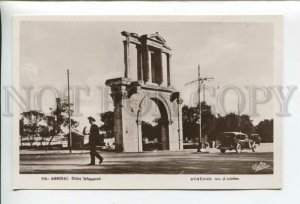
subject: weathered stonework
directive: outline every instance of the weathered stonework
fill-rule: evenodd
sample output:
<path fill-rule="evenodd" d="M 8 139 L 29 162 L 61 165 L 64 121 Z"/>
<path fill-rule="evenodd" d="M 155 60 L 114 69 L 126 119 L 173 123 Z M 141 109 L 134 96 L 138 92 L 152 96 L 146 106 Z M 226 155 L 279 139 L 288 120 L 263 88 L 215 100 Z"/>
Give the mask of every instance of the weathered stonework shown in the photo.
<path fill-rule="evenodd" d="M 153 35 L 144 35 L 140 37 L 136 34 L 125 32 L 121 33 L 127 38 L 124 42 L 124 55 L 125 71 L 124 78 L 120 78 L 110 79 L 106 81 L 106 85 L 111 87 L 111 96 L 114 102 L 115 136 L 115 141 L 116 151 L 131 152 L 139 152 L 143 151 L 141 119 L 142 114 L 146 113 L 149 107 L 147 101 L 151 100 L 155 102 L 160 112 L 161 118 L 158 123 L 161 133 L 162 150 L 183 150 L 181 103 L 180 94 L 170 85 L 170 48 L 167 47 L 164 39 L 160 37 L 157 33 Z M 135 44 L 137 49 L 137 65 L 138 73 L 137 80 L 130 80 L 129 47 L 130 43 Z M 167 66 L 162 66 L 162 53 L 165 53 L 167 57 Z M 167 76 L 163 76 L 163 69 L 166 68 Z M 162 82 L 167 79 L 167 84 L 163 87 Z M 149 54 L 151 49 L 153 54 Z"/>

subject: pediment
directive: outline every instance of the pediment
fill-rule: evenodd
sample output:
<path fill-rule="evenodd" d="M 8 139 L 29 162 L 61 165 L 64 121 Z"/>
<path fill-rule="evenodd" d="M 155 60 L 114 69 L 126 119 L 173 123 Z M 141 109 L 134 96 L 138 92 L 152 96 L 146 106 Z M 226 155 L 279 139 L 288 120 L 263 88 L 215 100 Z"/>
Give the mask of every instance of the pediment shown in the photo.
<path fill-rule="evenodd" d="M 163 44 L 167 43 L 166 42 L 166 41 L 162 36 L 161 37 L 157 31 L 155 34 L 152 34 L 148 35 L 148 38 L 152 40 L 157 41 Z"/>

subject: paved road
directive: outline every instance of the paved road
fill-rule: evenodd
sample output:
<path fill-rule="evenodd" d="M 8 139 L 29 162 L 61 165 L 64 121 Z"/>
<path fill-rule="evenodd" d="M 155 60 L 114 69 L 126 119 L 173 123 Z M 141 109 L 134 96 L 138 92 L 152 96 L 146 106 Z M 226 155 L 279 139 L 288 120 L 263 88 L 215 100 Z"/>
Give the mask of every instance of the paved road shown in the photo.
<path fill-rule="evenodd" d="M 179 152 L 154 152 L 132 153 L 123 153 L 103 152 L 101 153 L 105 159 L 103 164 L 94 166 L 86 166 L 89 162 L 89 155 L 86 151 L 82 152 L 78 152 L 70 155 L 66 152 L 55 153 L 53 152 L 35 153 L 31 152 L 26 154 L 22 153 L 20 156 L 20 173 L 35 174 L 94 174 L 258 174 L 269 174 L 273 173 L 273 153 L 267 148 L 262 146 L 256 153 L 246 150 L 239 154 L 234 152 L 219 153 L 217 149 L 209 149 L 210 153 L 198 153 L 194 150 L 183 151 Z M 262 162 L 270 166 L 266 169 L 256 172 L 251 167 Z"/>

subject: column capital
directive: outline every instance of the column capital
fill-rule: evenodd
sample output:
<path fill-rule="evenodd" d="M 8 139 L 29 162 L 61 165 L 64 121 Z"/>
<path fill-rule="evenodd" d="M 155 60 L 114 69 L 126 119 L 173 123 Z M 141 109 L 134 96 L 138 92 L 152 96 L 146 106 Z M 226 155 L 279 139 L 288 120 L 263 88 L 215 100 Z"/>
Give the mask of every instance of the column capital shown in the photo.
<path fill-rule="evenodd" d="M 176 101 L 178 104 L 182 104 L 183 101 L 181 97 L 179 96 L 181 95 L 180 92 L 173 92 L 171 95 L 170 99 L 171 101 L 172 102 L 176 100 Z"/>
<path fill-rule="evenodd" d="M 177 104 L 179 104 L 179 105 L 183 103 L 183 99 L 182 98 L 178 98 L 177 100 Z"/>

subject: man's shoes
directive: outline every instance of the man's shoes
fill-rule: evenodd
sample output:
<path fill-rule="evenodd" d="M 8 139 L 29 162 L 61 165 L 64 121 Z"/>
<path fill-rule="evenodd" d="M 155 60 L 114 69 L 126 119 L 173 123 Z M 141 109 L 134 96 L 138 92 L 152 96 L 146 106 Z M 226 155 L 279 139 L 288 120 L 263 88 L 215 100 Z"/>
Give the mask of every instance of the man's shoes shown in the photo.
<path fill-rule="evenodd" d="M 104 159 L 103 160 L 102 156 L 99 162 L 99 164 L 102 164 Z"/>
<path fill-rule="evenodd" d="M 92 166 L 96 164 L 95 163 L 89 163 L 88 166 Z"/>

